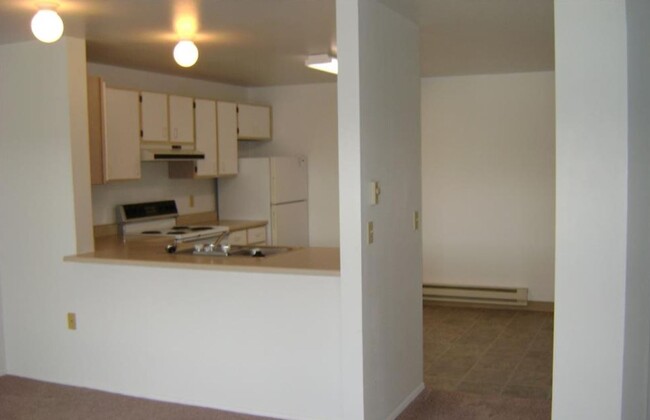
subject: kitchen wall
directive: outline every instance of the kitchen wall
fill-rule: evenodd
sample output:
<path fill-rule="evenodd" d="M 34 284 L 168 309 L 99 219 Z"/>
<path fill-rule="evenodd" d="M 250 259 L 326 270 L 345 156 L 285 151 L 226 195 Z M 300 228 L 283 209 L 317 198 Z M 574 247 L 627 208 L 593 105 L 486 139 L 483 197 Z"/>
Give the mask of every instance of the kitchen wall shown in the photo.
<path fill-rule="evenodd" d="M 103 185 L 92 186 L 93 224 L 104 224 L 115 223 L 115 209 L 117 205 L 128 203 L 153 201 L 165 199 L 175 199 L 180 214 L 186 214 L 211 211 L 215 211 L 215 185 L 213 180 L 168 179 L 168 166 L 166 162 L 143 162 L 141 168 L 141 179 L 136 181 L 128 181 L 108 183 Z M 190 195 L 194 197 L 194 206 L 190 208 Z"/>
<path fill-rule="evenodd" d="M 533 73 L 430 78 L 422 79 L 422 210 L 424 283 L 485 286 L 529 287 L 529 299 L 536 301 L 554 301 L 555 160 L 554 72 Z"/>
<path fill-rule="evenodd" d="M 180 214 L 216 211 L 215 182 L 211 179 L 201 180 L 190 180 L 168 179 L 166 162 L 147 162 L 142 164 L 142 179 L 135 181 L 126 181 L 96 186 L 92 188 L 93 224 L 106 224 L 115 222 L 115 207 L 120 204 L 165 199 L 176 199 Z M 244 101 L 247 93 L 245 88 L 237 86 L 161 74 L 93 63 L 88 63 L 87 68 L 88 74 L 102 77 L 109 86 L 175 94 L 189 96 L 210 98 L 228 101 Z M 194 206 L 190 208 L 190 195 L 194 196 Z"/>
<path fill-rule="evenodd" d="M 35 41 L 0 46 L 0 178 L 0 229 L 10 240 L 0 241 L 0 282 L 8 374 L 168 401 L 240 411 L 281 418 L 340 419 L 340 343 L 339 278 L 323 276 L 269 274 L 63 262 L 66 255 L 76 254 L 78 236 L 91 236 L 88 152 L 79 154 L 75 126 L 85 124 L 85 41 L 65 36 L 52 46 Z M 66 312 L 77 313 L 77 331 L 66 329 Z M 77 174 L 85 174 L 86 190 L 74 188 Z M 79 226 L 78 213 L 88 213 L 86 225 Z"/>
<path fill-rule="evenodd" d="M 337 102 L 336 83 L 322 84 L 253 88 L 248 89 L 249 101 L 272 105 L 273 142 L 240 142 L 240 156 L 251 156 L 304 155 L 308 157 L 309 179 L 309 214 L 310 246 L 339 247 L 339 218 Z"/>

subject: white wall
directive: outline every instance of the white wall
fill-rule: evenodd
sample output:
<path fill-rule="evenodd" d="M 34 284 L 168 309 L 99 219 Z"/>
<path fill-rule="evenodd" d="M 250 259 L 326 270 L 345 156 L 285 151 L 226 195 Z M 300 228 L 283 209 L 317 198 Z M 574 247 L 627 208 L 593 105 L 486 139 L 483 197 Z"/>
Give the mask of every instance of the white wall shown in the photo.
<path fill-rule="evenodd" d="M 629 139 L 628 154 L 628 214 L 627 267 L 625 345 L 625 350 L 622 419 L 649 419 L 648 407 L 649 397 L 648 377 L 650 345 L 650 263 L 648 257 L 650 253 L 650 140 L 650 50 L 648 43 L 650 36 L 650 28 L 647 23 L 650 19 L 650 3 L 644 0 L 627 0 L 628 104 Z"/>
<path fill-rule="evenodd" d="M 325 419 L 340 418 L 340 340 L 339 279 L 335 277 L 272 274 L 266 275 L 197 270 L 70 263 L 63 263 L 63 256 L 76 253 L 76 203 L 83 212 L 90 200 L 90 190 L 74 189 L 73 166 L 88 166 L 88 157 L 75 150 L 74 127 L 86 112 L 76 110 L 74 96 L 85 83 L 85 46 L 83 40 L 65 38 L 50 46 L 36 41 L 0 46 L 0 162 L 0 194 L 0 229 L 12 241 L 0 241 L 0 275 L 7 368 L 9 374 L 157 399 L 280 417 Z M 66 312 L 76 312 L 78 329 L 70 332 L 66 327 Z M 74 79 L 79 85 L 71 89 L 65 81 Z M 83 228 L 87 235 L 91 230 L 90 223 Z"/>
<path fill-rule="evenodd" d="M 272 116 L 273 138 L 272 142 L 256 142 L 248 141 L 239 143 L 240 156 L 247 157 L 295 155 L 304 155 L 308 157 L 309 197 L 309 222 L 310 246 L 339 247 L 339 227 L 338 206 L 339 202 L 338 175 L 337 98 L 336 84 L 316 84 L 312 85 L 283 86 L 264 88 L 248 88 L 249 100 L 254 103 L 272 104 Z"/>
<path fill-rule="evenodd" d="M 235 102 L 246 99 L 246 88 L 238 86 L 220 83 L 163 74 L 95 63 L 88 63 L 87 70 L 89 75 L 101 76 L 110 87 L 133 89 L 204 98 Z"/>
<path fill-rule="evenodd" d="M 169 199 L 175 199 L 181 214 L 215 211 L 215 180 L 188 180 L 168 179 L 167 163 L 159 162 L 142 164 L 142 180 L 111 183 L 92 187 L 93 224 L 115 223 L 115 207 L 120 204 Z M 243 101 L 247 94 L 246 89 L 242 87 L 130 69 L 93 63 L 87 63 L 88 74 L 99 76 L 106 81 L 107 85 L 113 87 L 133 89 L 229 101 Z M 194 196 L 194 207 L 190 207 L 190 196 Z"/>
<path fill-rule="evenodd" d="M 168 179 L 168 166 L 166 162 L 143 162 L 141 169 L 141 179 L 137 181 L 129 181 L 109 183 L 102 185 L 92 186 L 93 224 L 104 224 L 115 223 L 116 206 L 121 204 L 171 199 L 175 200 L 180 214 L 187 214 L 212 211 L 216 211 L 215 191 L 216 187 L 213 180 Z M 194 206 L 190 208 L 190 196 L 194 196 Z"/>
<path fill-rule="evenodd" d="M 422 79 L 422 171 L 424 283 L 529 288 L 529 300 L 553 302 L 554 286 L 555 173 L 555 137 L 554 72 L 428 78 Z"/>
<path fill-rule="evenodd" d="M 555 0 L 557 171 L 555 333 L 553 388 L 553 419 L 615 419 L 621 416 L 626 273 L 628 144 L 626 12 L 625 1 Z"/>
<path fill-rule="evenodd" d="M 5 343 L 4 335 L 4 319 L 5 317 L 3 312 L 2 301 L 2 292 L 1 288 L 2 284 L 2 274 L 0 271 L 0 376 L 4 375 L 7 371 L 6 366 Z"/>
<path fill-rule="evenodd" d="M 421 208 L 420 179 L 420 122 L 419 33 L 417 25 L 375 0 L 337 1 L 337 38 L 339 42 L 339 57 L 342 64 L 339 74 L 339 143 L 341 219 L 342 289 L 343 323 L 361 329 L 362 347 L 358 343 L 359 331 L 343 326 L 343 369 L 350 367 L 351 384 L 344 390 L 356 397 L 360 385 L 363 391 L 363 404 L 348 398 L 344 407 L 345 418 L 387 419 L 395 417 L 422 390 L 421 233 L 413 230 L 413 213 Z M 379 205 L 369 206 L 369 185 L 372 180 L 379 181 L 382 191 Z M 374 224 L 374 244 L 366 243 L 366 226 L 371 220 Z M 361 361 L 352 353 L 361 351 Z M 360 370 L 363 378 L 361 384 L 357 383 Z"/>

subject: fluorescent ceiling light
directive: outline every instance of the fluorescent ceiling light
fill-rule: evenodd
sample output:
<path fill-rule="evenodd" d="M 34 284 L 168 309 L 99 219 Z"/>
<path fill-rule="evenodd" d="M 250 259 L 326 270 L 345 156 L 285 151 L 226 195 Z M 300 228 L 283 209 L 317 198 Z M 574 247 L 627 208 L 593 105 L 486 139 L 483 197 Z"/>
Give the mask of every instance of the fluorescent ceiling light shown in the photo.
<path fill-rule="evenodd" d="M 322 54 L 320 55 L 315 55 L 309 56 L 305 62 L 305 66 L 318 70 L 323 71 L 334 74 L 338 74 L 338 59 L 327 54 Z"/>
<path fill-rule="evenodd" d="M 61 17 L 57 14 L 56 9 L 58 5 L 55 3 L 46 2 L 39 4 L 39 11 L 34 16 L 31 21 L 31 26 L 32 32 L 37 39 L 45 43 L 52 43 L 57 41 L 63 35 L 64 26 Z"/>

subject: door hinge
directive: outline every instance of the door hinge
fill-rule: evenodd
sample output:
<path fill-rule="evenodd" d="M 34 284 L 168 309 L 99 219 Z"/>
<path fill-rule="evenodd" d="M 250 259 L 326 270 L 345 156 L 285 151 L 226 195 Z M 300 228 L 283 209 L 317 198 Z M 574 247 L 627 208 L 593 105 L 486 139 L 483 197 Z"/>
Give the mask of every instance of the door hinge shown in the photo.
<path fill-rule="evenodd" d="M 143 101 L 143 97 L 140 93 L 139 98 L 139 102 L 142 103 Z"/>
<path fill-rule="evenodd" d="M 142 139 L 143 136 L 143 130 L 140 130 L 140 135 Z"/>
<path fill-rule="evenodd" d="M 196 109 L 196 103 L 197 102 L 193 101 L 193 108 Z"/>

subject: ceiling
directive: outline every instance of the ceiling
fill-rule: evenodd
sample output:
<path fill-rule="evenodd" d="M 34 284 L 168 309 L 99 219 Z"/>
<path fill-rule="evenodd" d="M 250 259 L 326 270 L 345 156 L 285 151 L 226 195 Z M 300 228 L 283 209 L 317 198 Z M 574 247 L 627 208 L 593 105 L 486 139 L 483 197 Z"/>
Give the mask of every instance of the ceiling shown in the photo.
<path fill-rule="evenodd" d="M 303 64 L 308 54 L 336 53 L 335 14 L 335 0 L 59 0 L 59 12 L 65 24 L 65 35 L 86 37 L 88 61 L 247 86 L 281 85 L 335 81 L 335 76 L 308 69 Z M 553 0 L 409 0 L 407 13 L 421 28 L 421 75 L 438 76 L 519 72 L 550 70 L 554 68 Z M 33 40 L 29 26 L 39 0 L 0 0 L 0 44 Z M 194 39 L 200 51 L 198 63 L 189 69 L 180 68 L 172 59 L 172 49 L 179 38 L 174 29 L 183 19 L 193 21 L 196 29 Z M 399 0 L 381 0 L 390 7 L 396 8 Z"/>

